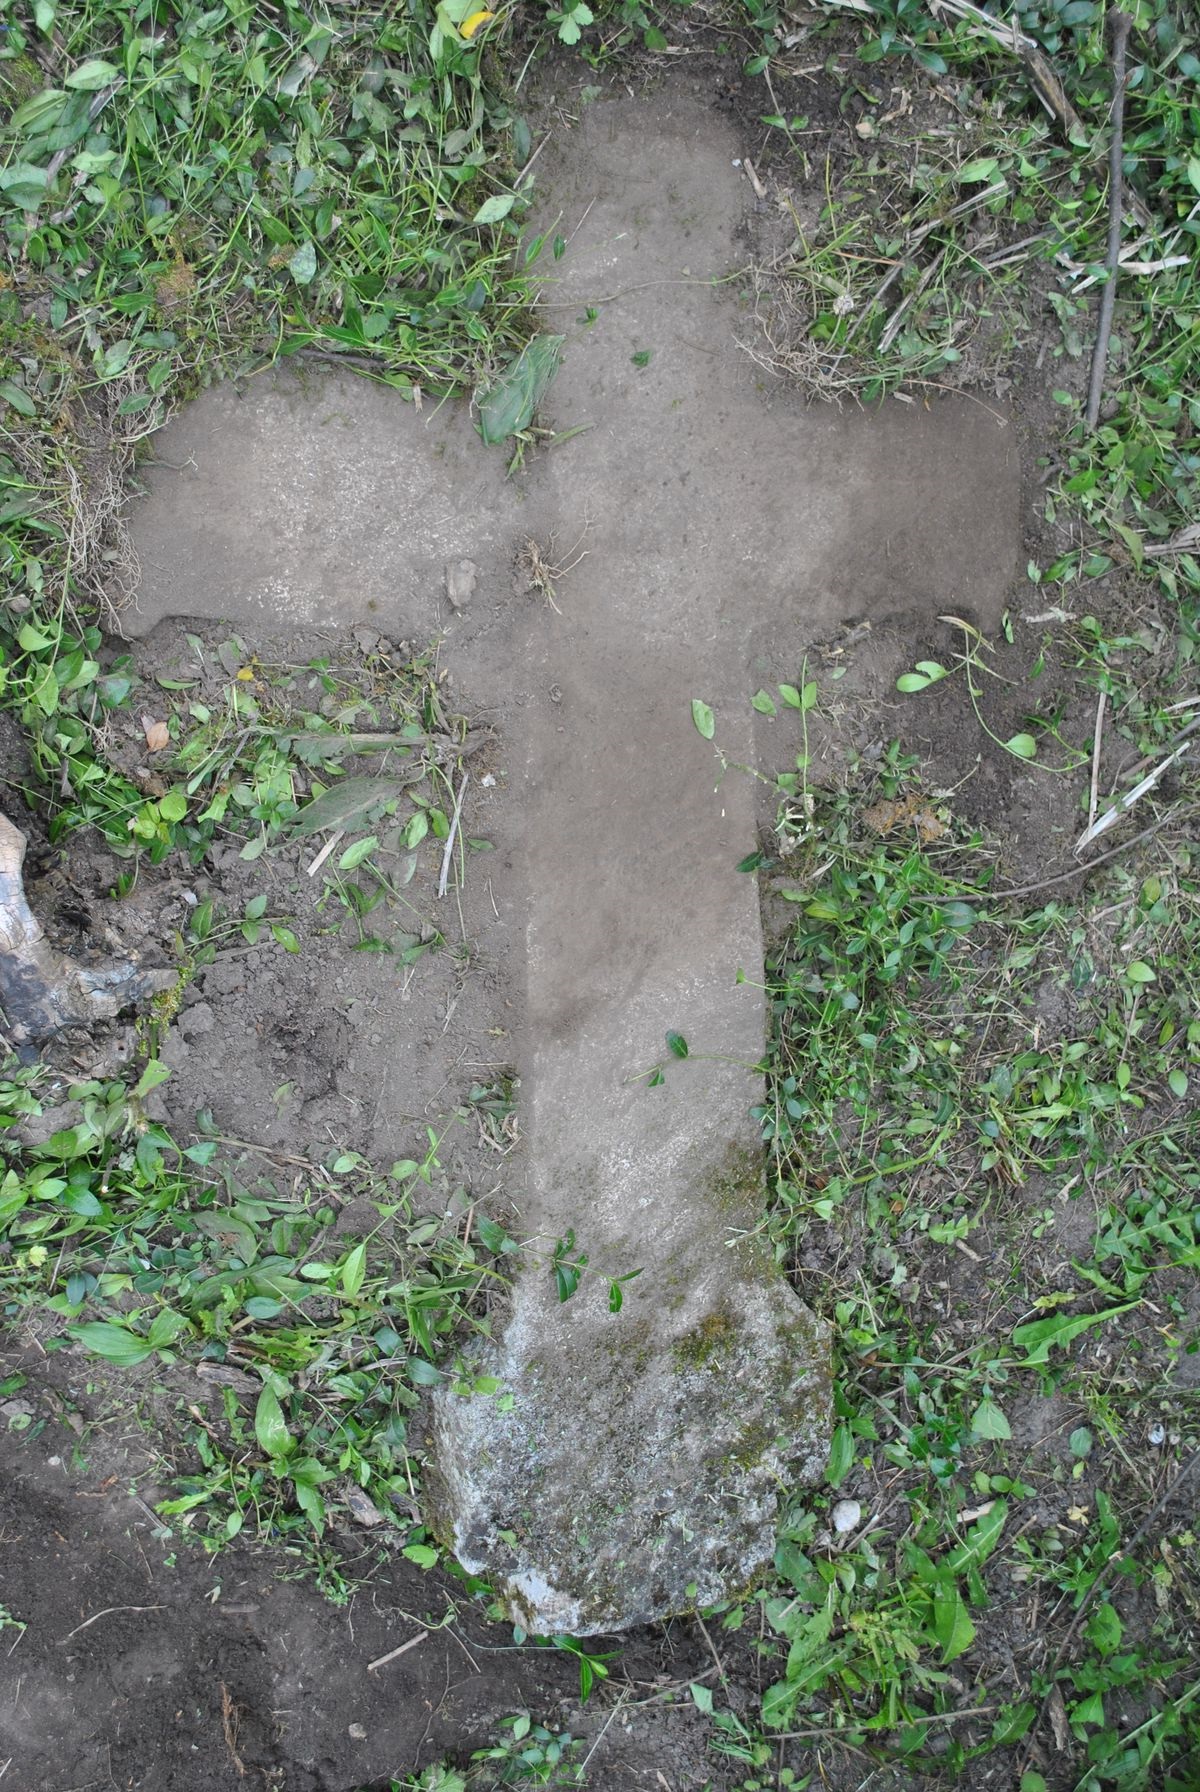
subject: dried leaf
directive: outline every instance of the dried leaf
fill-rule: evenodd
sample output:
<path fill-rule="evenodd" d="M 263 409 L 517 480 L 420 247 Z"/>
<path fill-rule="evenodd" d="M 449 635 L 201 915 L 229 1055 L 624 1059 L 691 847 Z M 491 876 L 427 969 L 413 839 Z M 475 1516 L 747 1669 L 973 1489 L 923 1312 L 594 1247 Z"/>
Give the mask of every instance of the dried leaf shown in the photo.
<path fill-rule="evenodd" d="M 356 1485 L 350 1484 L 345 1491 L 345 1503 L 355 1521 L 366 1527 L 374 1527 L 384 1522 L 383 1515 L 363 1490 Z"/>
<path fill-rule="evenodd" d="M 158 721 L 147 715 L 143 715 L 141 719 L 148 750 L 153 753 L 164 750 L 170 743 L 170 736 L 166 721 Z"/>
<path fill-rule="evenodd" d="M 911 825 L 922 842 L 929 843 L 942 837 L 946 832 L 946 828 L 930 804 L 914 793 L 895 799 L 882 800 L 865 810 L 862 817 L 865 826 L 881 837 L 885 837 L 899 827 Z"/>

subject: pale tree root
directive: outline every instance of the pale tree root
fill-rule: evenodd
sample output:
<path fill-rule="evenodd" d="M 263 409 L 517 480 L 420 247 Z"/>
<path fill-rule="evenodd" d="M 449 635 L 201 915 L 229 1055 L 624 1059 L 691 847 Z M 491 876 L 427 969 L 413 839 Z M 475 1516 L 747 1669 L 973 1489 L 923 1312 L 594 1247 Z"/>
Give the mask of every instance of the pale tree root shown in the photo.
<path fill-rule="evenodd" d="M 173 986 L 177 979 L 174 971 L 146 969 L 131 961 L 103 960 L 85 966 L 50 945 L 29 906 L 23 886 L 22 869 L 27 844 L 24 834 L 0 813 L 0 1003 L 10 1044 L 24 1049 L 48 1039 L 61 1030 L 109 1018 Z"/>

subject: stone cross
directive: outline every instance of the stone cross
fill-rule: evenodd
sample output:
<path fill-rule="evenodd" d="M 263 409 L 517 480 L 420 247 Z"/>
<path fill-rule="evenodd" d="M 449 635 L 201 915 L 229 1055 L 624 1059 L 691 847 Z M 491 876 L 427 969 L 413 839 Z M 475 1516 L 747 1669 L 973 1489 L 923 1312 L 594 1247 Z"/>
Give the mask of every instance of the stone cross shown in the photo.
<path fill-rule="evenodd" d="M 498 707 L 508 773 L 506 862 L 493 878 L 511 981 L 525 992 L 518 1053 L 523 1136 L 518 1231 L 538 1239 L 541 1259 L 520 1273 L 498 1341 L 476 1366 L 502 1380 L 505 1397 L 437 1395 L 431 1518 L 467 1567 L 491 1580 L 527 1631 L 604 1633 L 732 1596 L 770 1560 L 780 1497 L 821 1474 L 830 1432 L 829 1330 L 792 1294 L 761 1237 L 763 1155 L 750 1109 L 763 1095 L 762 949 L 756 880 L 735 867 L 756 846 L 757 800 L 751 777 L 726 773 L 692 721 L 692 699 L 710 704 L 726 759 L 775 768 L 748 699 L 759 683 L 797 679 L 801 649 L 848 619 L 996 608 L 1016 568 L 1017 463 L 1012 431 L 988 404 L 889 405 L 871 417 L 800 403 L 737 350 L 756 328 L 737 280 L 722 295 L 710 281 L 738 264 L 735 235 L 753 198 L 736 164 L 740 145 L 710 109 L 667 99 L 594 103 L 559 154 L 545 210 L 575 234 L 542 292 L 546 328 L 567 333 L 566 361 L 543 407 L 561 429 L 586 424 L 588 433 L 542 453 L 512 482 L 460 413 L 418 416 L 393 393 L 343 376 L 210 392 L 166 432 L 162 461 L 133 520 L 144 573 L 134 633 L 166 614 L 221 616 L 253 631 L 363 621 L 417 639 L 444 625 L 449 659 L 467 690 Z M 554 606 L 513 588 L 512 561 L 528 538 L 564 562 L 578 538 L 587 555 L 557 585 Z M 561 1304 L 544 1258 L 570 1230 L 596 1270 Z M 478 588 L 459 613 L 439 599 L 447 563 L 477 562 Z M 611 1313 L 606 1277 L 639 1270 Z M 669 1055 L 669 1031 L 689 1042 L 686 1061 Z"/>

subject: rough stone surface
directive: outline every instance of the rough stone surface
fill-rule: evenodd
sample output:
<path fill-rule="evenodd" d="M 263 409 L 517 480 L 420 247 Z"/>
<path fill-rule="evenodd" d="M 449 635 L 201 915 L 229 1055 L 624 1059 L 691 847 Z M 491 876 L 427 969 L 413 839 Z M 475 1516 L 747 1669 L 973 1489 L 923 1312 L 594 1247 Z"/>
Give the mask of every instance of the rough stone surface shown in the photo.
<path fill-rule="evenodd" d="M 445 578 L 447 598 L 454 611 L 461 611 L 466 608 L 474 592 L 478 574 L 478 569 L 475 563 L 467 558 L 447 565 Z"/>
<path fill-rule="evenodd" d="M 756 1242 L 762 1165 L 749 1108 L 762 1094 L 761 942 L 755 880 L 734 869 L 756 842 L 752 780 L 721 765 L 754 763 L 750 694 L 761 683 L 798 677 L 803 647 L 847 620 L 955 608 L 986 624 L 996 616 L 1016 567 L 1018 469 L 1011 434 L 990 407 L 946 402 L 863 413 L 806 407 L 761 380 L 734 342 L 751 320 L 707 282 L 738 264 L 736 234 L 749 193 L 732 164 L 738 149 L 706 109 L 668 97 L 647 110 L 622 102 L 594 104 L 561 152 L 546 215 L 562 214 L 572 248 L 543 294 L 548 328 L 569 330 L 565 362 L 544 409 L 559 427 L 589 426 L 508 484 L 460 410 L 418 419 L 390 392 L 348 379 L 279 380 L 205 394 L 170 430 L 134 524 L 144 575 L 131 634 L 169 613 L 227 616 L 245 635 L 275 625 L 376 625 L 398 640 L 446 632 L 442 658 L 498 727 L 508 758 L 495 796 L 494 925 L 466 890 L 467 913 L 512 992 L 525 1143 L 517 1226 L 543 1257 L 519 1277 L 503 1334 L 477 1367 L 502 1378 L 509 1397 L 441 1395 L 434 1411 L 437 1522 L 467 1564 L 491 1578 L 529 1629 L 582 1634 L 616 1629 L 737 1592 L 770 1556 L 779 1488 L 819 1473 L 829 1437 L 828 1340 Z M 380 991 L 379 1112 L 402 1102 L 415 1040 L 401 999 Z M 554 607 L 513 590 L 512 566 L 532 538 L 549 565 L 570 563 L 577 537 L 588 555 L 556 582 Z M 570 1228 L 596 1271 L 571 1302 L 557 1304 L 544 1258 Z M 481 574 L 468 609 L 446 620 L 446 571 L 469 551 Z M 638 1269 L 619 1314 L 608 1312 L 606 1277 Z M 696 696 L 717 712 L 716 748 L 691 723 Z M 668 1029 L 688 1038 L 687 1062 L 667 1057 Z M 645 1072 L 663 1060 L 666 1083 L 650 1088 Z M 572 322 L 595 303 L 594 326 Z"/>

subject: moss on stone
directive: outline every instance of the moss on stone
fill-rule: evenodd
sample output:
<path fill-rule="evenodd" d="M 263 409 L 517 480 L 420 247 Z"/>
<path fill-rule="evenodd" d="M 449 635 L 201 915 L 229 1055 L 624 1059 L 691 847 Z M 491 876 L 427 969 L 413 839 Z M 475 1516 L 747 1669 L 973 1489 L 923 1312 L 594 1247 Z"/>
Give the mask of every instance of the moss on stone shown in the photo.
<path fill-rule="evenodd" d="M 671 1353 L 679 1369 L 704 1367 L 718 1351 L 731 1346 L 737 1334 L 738 1328 L 735 1320 L 723 1307 L 707 1313 L 692 1329 L 674 1342 Z"/>

